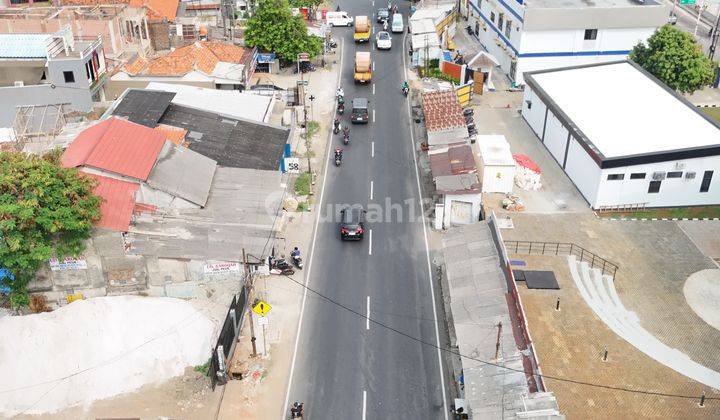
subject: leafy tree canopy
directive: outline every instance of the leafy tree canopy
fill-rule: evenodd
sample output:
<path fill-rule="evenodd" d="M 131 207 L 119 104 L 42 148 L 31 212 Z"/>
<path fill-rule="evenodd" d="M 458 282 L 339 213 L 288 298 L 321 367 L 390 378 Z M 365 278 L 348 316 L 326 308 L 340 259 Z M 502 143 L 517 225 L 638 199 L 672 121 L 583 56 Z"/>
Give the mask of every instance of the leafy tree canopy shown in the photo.
<path fill-rule="evenodd" d="M 684 93 L 691 93 L 710 84 L 712 80 L 714 68 L 713 63 L 703 53 L 701 48 L 692 35 L 681 31 L 670 25 L 664 25 L 649 38 L 647 45 L 641 42 L 633 48 L 630 54 L 630 58 L 670 87 Z"/>
<path fill-rule="evenodd" d="M 320 0 L 289 0 L 289 4 L 293 7 L 297 7 L 298 8 L 303 7 L 314 8 L 320 5 L 324 1 Z"/>
<path fill-rule="evenodd" d="M 84 250 L 84 240 L 90 236 L 93 222 L 99 219 L 101 199 L 91 193 L 95 180 L 80 175 L 76 169 L 62 168 L 59 164 L 59 152 L 50 153 L 44 157 L 28 156 L 18 153 L 0 152 L 0 265 L 13 273 L 14 279 L 5 278 L 3 282 L 11 289 L 10 298 L 15 307 L 28 304 L 26 287 L 42 264 L 52 257 L 62 258 L 79 255 Z"/>
<path fill-rule="evenodd" d="M 323 49 L 323 40 L 308 33 L 305 24 L 300 16 L 293 16 L 288 0 L 261 0 L 253 15 L 247 22 L 245 33 L 245 43 L 250 46 L 256 46 L 260 49 L 273 52 L 283 61 L 295 61 L 299 53 L 304 52 L 309 53 L 311 57 L 317 56 Z"/>

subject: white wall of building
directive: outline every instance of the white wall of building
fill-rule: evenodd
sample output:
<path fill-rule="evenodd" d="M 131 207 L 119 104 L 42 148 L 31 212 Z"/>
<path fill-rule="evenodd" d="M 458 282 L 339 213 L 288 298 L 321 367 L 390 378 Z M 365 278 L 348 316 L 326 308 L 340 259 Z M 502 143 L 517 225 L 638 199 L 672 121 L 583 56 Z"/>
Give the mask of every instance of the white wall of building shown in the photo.
<path fill-rule="evenodd" d="M 603 169 L 598 195 L 594 207 L 622 204 L 647 203 L 648 207 L 662 207 L 708 205 L 720 204 L 720 156 L 708 157 L 630 166 L 621 168 Z M 666 178 L 661 181 L 659 193 L 648 193 L 649 185 L 654 172 L 683 172 L 680 178 Z M 705 171 L 714 171 L 708 192 L 700 193 L 700 189 Z M 610 174 L 624 174 L 624 180 L 606 180 Z M 645 179 L 631 179 L 631 173 L 645 173 Z M 686 172 L 696 172 L 693 179 L 686 179 Z"/>
<path fill-rule="evenodd" d="M 602 170 L 592 158 L 587 153 L 579 142 L 571 136 L 566 164 L 565 171 L 571 180 L 593 208 L 597 198 L 600 182 L 602 178 Z"/>
<path fill-rule="evenodd" d="M 513 14 L 511 10 L 520 16 L 524 15 L 524 7 L 514 0 L 506 1 L 504 5 L 491 0 L 468 0 L 470 5 L 469 10 L 469 23 L 473 30 L 478 29 L 477 36 L 482 46 L 491 54 L 497 58 L 503 71 L 519 85 L 524 84 L 523 72 L 621 60 L 627 58 L 627 54 L 639 41 L 646 41 L 657 28 L 645 26 L 634 28 L 585 28 L 598 30 L 596 40 L 585 40 L 585 29 L 573 29 L 526 30 L 518 17 Z M 512 27 L 508 37 L 504 26 L 500 30 L 497 22 L 502 12 L 504 24 L 509 20 Z M 583 14 L 590 17 L 598 10 L 587 7 Z M 516 60 L 515 69 L 511 64 Z"/>
<path fill-rule="evenodd" d="M 544 103 L 540 100 L 532 89 L 526 88 L 524 91 L 524 95 L 522 107 L 522 114 L 531 128 L 539 138 L 542 138 L 543 132 L 542 133 L 546 108 Z"/>

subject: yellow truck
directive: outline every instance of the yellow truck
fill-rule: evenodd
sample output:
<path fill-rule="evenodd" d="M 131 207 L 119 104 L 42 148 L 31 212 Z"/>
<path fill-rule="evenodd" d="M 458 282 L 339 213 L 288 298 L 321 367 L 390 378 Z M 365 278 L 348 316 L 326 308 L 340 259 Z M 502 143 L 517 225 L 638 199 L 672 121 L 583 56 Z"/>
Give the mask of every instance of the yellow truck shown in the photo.
<path fill-rule="evenodd" d="M 356 43 L 369 42 L 371 35 L 371 25 L 369 20 L 367 16 L 356 16 L 355 21 L 355 27 L 354 40 Z"/>
<path fill-rule="evenodd" d="M 372 68 L 371 57 L 370 52 L 356 52 L 354 72 L 354 79 L 355 83 L 369 83 L 372 78 Z"/>

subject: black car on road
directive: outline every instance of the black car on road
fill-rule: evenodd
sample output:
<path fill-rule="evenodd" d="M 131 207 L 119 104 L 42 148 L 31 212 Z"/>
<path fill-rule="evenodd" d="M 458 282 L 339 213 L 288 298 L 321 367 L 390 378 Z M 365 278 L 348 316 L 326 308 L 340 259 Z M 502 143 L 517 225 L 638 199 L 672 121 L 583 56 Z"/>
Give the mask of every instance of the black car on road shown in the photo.
<path fill-rule="evenodd" d="M 352 100 L 351 122 L 354 124 L 363 123 L 369 123 L 368 100 L 365 98 L 356 98 Z"/>
<path fill-rule="evenodd" d="M 341 216 L 340 235 L 342 240 L 362 240 L 364 235 L 364 216 L 365 210 L 360 207 L 354 206 L 352 207 L 347 207 L 341 210 Z"/>

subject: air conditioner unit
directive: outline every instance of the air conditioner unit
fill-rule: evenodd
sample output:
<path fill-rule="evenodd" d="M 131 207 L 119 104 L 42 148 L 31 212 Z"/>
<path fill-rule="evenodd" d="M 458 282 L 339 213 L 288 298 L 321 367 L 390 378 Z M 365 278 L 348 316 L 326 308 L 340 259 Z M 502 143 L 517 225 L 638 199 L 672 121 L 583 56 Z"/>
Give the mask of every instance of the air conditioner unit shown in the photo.
<path fill-rule="evenodd" d="M 665 179 L 666 177 L 666 172 L 653 172 L 652 176 L 652 180 L 657 181 L 661 181 Z"/>
<path fill-rule="evenodd" d="M 683 170 L 685 168 L 685 164 L 680 162 L 676 162 L 678 163 L 675 163 L 675 170 Z"/>
<path fill-rule="evenodd" d="M 686 180 L 695 179 L 696 175 L 696 172 L 688 171 L 690 172 L 685 172 L 685 176 L 684 177 Z"/>

